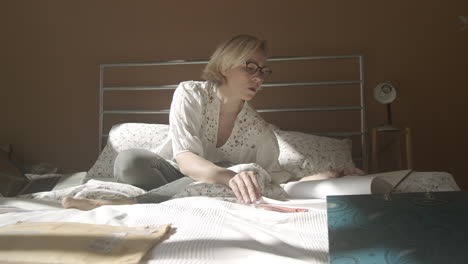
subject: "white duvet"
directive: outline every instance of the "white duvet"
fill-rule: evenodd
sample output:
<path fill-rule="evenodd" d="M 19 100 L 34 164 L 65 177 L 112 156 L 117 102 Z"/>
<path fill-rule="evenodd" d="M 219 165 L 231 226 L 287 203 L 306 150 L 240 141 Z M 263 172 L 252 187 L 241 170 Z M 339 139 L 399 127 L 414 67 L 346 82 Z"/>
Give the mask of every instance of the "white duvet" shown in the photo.
<path fill-rule="evenodd" d="M 62 209 L 58 203 L 22 199 L 0 198 L 0 226 L 16 223 L 18 221 L 46 222 L 50 221 L 73 222 L 127 226 L 139 226 L 171 224 L 174 231 L 169 238 L 153 248 L 142 263 L 260 263 L 328 263 L 327 219 L 324 200 L 308 200 L 281 202 L 267 199 L 267 202 L 291 207 L 308 208 L 309 212 L 295 213 L 284 213 L 269 211 L 249 205 L 238 204 L 215 198 L 201 197 L 187 197 L 172 200 L 159 204 L 145 204 L 118 206 L 105 206 L 89 211 L 81 211 L 73 209 Z"/>

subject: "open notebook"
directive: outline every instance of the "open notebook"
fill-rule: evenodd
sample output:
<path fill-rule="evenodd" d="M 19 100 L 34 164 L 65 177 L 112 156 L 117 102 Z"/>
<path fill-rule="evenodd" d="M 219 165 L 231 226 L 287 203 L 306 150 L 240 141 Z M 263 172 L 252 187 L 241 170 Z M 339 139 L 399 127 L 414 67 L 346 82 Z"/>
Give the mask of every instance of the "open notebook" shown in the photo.
<path fill-rule="evenodd" d="M 282 185 L 290 198 L 295 199 L 311 199 L 315 198 L 324 199 L 329 195 L 349 195 L 356 194 L 389 193 L 405 180 L 414 171 L 410 170 L 402 170 L 383 173 L 364 175 L 366 176 L 347 176 L 339 178 L 335 178 L 320 180 L 308 181 L 292 182 Z"/>

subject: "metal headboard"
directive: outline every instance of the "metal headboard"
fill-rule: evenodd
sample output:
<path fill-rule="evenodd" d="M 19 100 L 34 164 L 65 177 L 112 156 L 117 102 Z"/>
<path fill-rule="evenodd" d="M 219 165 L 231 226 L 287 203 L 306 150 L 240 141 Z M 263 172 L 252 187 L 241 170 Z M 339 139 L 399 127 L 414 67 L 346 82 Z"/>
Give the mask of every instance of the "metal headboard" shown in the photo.
<path fill-rule="evenodd" d="M 272 62 L 279 61 L 329 60 L 332 59 L 353 59 L 358 60 L 359 70 L 359 80 L 333 81 L 288 82 L 278 82 L 264 83 L 261 87 L 281 87 L 304 86 L 331 85 L 348 85 L 352 84 L 359 85 L 360 89 L 360 105 L 346 106 L 303 107 L 295 108 L 267 108 L 257 109 L 258 112 L 297 112 L 320 111 L 360 111 L 360 131 L 313 133 L 319 135 L 344 137 L 357 136 L 361 137 L 361 160 L 364 170 L 368 170 L 368 157 L 366 139 L 365 107 L 364 88 L 364 60 L 363 55 L 342 55 L 340 56 L 301 56 L 279 57 L 272 57 L 267 60 Z M 104 115 L 114 115 L 129 114 L 136 115 L 159 114 L 169 114 L 169 109 L 149 110 L 104 110 L 104 96 L 106 91 L 169 90 L 175 90 L 178 84 L 150 86 L 113 86 L 107 87 L 104 82 L 105 78 L 105 70 L 109 68 L 124 67 L 136 67 L 186 65 L 195 64 L 207 64 L 208 60 L 174 60 L 172 61 L 149 62 L 137 63 L 122 63 L 100 64 L 99 117 L 99 135 L 98 146 L 99 154 L 102 150 L 102 145 L 103 141 L 108 135 L 103 132 Z"/>

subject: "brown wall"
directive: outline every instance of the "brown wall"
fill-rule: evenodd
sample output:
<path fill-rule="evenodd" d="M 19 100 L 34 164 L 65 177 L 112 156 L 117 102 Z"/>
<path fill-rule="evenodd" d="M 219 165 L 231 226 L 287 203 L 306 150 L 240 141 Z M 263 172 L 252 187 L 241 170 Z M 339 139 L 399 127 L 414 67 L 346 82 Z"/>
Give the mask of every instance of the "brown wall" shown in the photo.
<path fill-rule="evenodd" d="M 12 143 L 19 157 L 30 162 L 47 161 L 55 164 L 65 172 L 87 170 L 97 158 L 98 102 L 99 74 L 98 67 L 99 63 L 207 58 L 219 42 L 237 33 L 251 33 L 269 41 L 272 56 L 311 55 L 365 54 L 368 117 L 368 127 L 384 123 L 385 107 L 373 101 L 371 89 L 381 81 L 390 80 L 397 88 L 398 100 L 392 105 L 395 123 L 407 125 L 412 128 L 415 168 L 422 171 L 447 171 L 453 173 L 464 188 L 468 187 L 468 160 L 466 156 L 468 127 L 463 103 L 468 97 L 468 30 L 462 31 L 457 15 L 468 15 L 468 1 L 404 1 L 320 1 L 300 0 L 288 1 L 272 0 L 238 1 L 201 0 L 195 1 L 133 1 L 111 0 L 89 1 L 2 1 L 0 20 L 1 38 L 0 48 L 1 64 L 0 143 Z"/>

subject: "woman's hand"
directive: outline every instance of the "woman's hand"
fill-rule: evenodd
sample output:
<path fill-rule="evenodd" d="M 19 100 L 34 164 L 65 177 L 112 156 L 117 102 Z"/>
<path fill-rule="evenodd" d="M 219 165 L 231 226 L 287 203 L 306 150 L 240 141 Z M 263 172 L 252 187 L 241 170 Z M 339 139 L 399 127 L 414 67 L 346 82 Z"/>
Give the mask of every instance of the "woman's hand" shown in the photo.
<path fill-rule="evenodd" d="M 361 170 L 357 168 L 338 168 L 340 169 L 336 169 L 316 174 L 309 176 L 304 177 L 299 180 L 300 181 L 320 180 L 324 179 L 337 178 L 350 175 L 356 175 L 361 176 L 365 175 L 364 171 Z"/>
<path fill-rule="evenodd" d="M 179 165 L 181 172 L 196 181 L 212 184 L 223 184 L 230 187 L 239 201 L 245 203 L 252 203 L 259 200 L 261 196 L 259 185 L 257 179 L 258 173 L 254 171 L 246 171 L 236 174 L 236 172 L 218 166 L 200 156 L 191 152 L 184 152 L 176 155 L 176 160 Z"/>
<path fill-rule="evenodd" d="M 257 201 L 261 198 L 261 194 L 259 186 L 257 179 L 257 172 L 253 171 L 244 171 L 237 174 L 229 180 L 228 186 L 232 189 L 238 200 L 243 203 L 252 203 Z"/>

